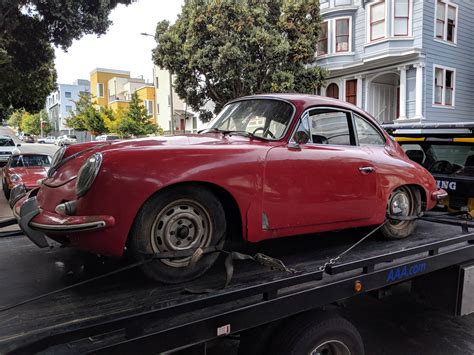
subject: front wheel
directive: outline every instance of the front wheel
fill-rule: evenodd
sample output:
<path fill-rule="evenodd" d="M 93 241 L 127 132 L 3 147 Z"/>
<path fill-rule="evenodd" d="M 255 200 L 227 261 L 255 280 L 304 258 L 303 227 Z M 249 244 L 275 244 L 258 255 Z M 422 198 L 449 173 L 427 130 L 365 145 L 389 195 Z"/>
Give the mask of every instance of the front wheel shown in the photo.
<path fill-rule="evenodd" d="M 215 246 L 223 246 L 226 228 L 225 212 L 220 201 L 212 192 L 200 186 L 190 185 L 165 191 L 154 196 L 143 206 L 136 218 L 129 240 L 131 251 L 135 259 L 140 261 L 162 253 L 191 250 Z M 154 280 L 166 283 L 179 283 L 194 279 L 205 273 L 214 263 L 218 257 L 218 253 L 208 253 L 190 267 L 191 256 L 177 259 L 169 259 L 155 260 L 143 265 L 142 269 L 146 275 Z"/>
<path fill-rule="evenodd" d="M 387 206 L 387 215 L 396 217 L 399 216 L 404 217 L 417 216 L 421 211 L 421 198 L 419 190 L 417 189 L 406 186 L 401 186 L 393 191 L 389 198 Z M 390 220 L 380 229 L 385 238 L 390 239 L 402 239 L 407 237 L 412 234 L 416 227 L 416 220 L 399 221 L 395 220 Z"/>

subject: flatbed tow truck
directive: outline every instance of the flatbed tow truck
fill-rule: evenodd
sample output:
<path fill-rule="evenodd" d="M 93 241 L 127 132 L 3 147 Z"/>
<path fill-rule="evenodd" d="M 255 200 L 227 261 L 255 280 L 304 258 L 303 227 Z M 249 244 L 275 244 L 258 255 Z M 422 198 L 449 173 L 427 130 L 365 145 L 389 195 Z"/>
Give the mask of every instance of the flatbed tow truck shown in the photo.
<path fill-rule="evenodd" d="M 457 316 L 474 312 L 474 233 L 470 232 L 474 223 L 466 219 L 433 213 L 421 217 L 415 234 L 404 240 L 387 241 L 372 235 L 359 243 L 369 230 L 350 230 L 270 241 L 258 244 L 258 251 L 284 262 L 283 270 L 276 271 L 248 261 L 235 262 L 233 278 L 227 288 L 219 289 L 226 278 L 222 260 L 203 277 L 185 285 L 164 285 L 148 281 L 131 265 L 118 261 L 95 262 L 90 268 L 76 251 L 56 246 L 46 251 L 39 249 L 25 237 L 6 233 L 0 234 L 0 354 L 58 353 L 194 353 L 206 353 L 206 345 L 226 337 L 240 338 L 240 354 L 291 353 L 363 354 L 362 340 L 354 326 L 346 320 L 329 314 L 328 309 L 358 295 L 371 292 L 381 296 L 387 294 L 393 285 L 408 282 L 428 300 L 449 307 Z M 195 292 L 204 288 L 213 290 L 209 292 Z"/>

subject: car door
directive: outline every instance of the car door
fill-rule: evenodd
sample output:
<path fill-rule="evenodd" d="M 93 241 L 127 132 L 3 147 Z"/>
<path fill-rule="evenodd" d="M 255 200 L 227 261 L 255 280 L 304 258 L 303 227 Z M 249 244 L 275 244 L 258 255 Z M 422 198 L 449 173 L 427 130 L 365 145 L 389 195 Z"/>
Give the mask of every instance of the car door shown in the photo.
<path fill-rule="evenodd" d="M 304 113 L 297 128 L 293 135 L 299 143 L 292 141 L 286 146 L 272 147 L 267 156 L 264 178 L 263 213 L 266 218 L 267 228 L 271 230 L 318 225 L 327 225 L 349 221 L 369 219 L 373 215 L 377 188 L 376 170 L 371 161 L 370 151 L 356 145 L 356 140 L 351 112 L 337 109 L 316 108 Z"/>

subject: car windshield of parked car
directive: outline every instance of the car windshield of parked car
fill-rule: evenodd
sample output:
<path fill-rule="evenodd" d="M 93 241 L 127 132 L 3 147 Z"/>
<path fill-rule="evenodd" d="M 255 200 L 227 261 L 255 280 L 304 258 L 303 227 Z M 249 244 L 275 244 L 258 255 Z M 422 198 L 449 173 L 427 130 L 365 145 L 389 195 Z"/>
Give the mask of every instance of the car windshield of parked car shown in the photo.
<path fill-rule="evenodd" d="M 51 159 L 49 156 L 45 155 L 19 155 L 17 156 L 13 156 L 11 162 L 10 167 L 14 168 L 17 167 L 49 167 L 51 163 Z"/>
<path fill-rule="evenodd" d="M 0 138 L 0 146 L 5 147 L 15 146 L 14 141 L 12 139 L 8 138 Z"/>
<path fill-rule="evenodd" d="M 474 176 L 474 146 L 467 144 L 445 144 L 441 142 L 422 142 L 418 143 L 406 142 L 408 143 L 400 142 L 408 157 L 423 166 L 434 174 L 459 175 L 467 175 Z"/>
<path fill-rule="evenodd" d="M 228 104 L 211 123 L 206 131 L 218 130 L 228 132 L 243 132 L 271 140 L 279 140 L 284 134 L 291 121 L 293 113 L 293 107 L 288 103 L 280 100 L 264 99 L 253 99 L 251 100 L 244 100 Z"/>

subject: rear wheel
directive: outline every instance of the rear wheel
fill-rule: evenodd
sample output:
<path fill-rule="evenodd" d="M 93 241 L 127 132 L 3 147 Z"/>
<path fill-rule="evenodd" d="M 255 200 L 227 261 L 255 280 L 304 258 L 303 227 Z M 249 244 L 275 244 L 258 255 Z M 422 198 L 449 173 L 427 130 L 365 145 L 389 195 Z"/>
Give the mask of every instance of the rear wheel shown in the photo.
<path fill-rule="evenodd" d="M 421 198 L 419 190 L 408 186 L 401 186 L 393 191 L 389 198 L 387 206 L 387 214 L 390 216 L 399 217 L 409 217 L 418 215 L 421 211 Z M 402 239 L 411 235 L 416 227 L 416 220 L 399 221 L 395 220 L 389 220 L 381 229 L 382 234 L 388 239 Z"/>
<path fill-rule="evenodd" d="M 222 205 L 216 196 L 208 190 L 194 184 L 165 191 L 154 196 L 143 206 L 136 219 L 130 238 L 130 248 L 135 259 L 142 260 L 163 253 L 191 250 L 213 246 L 221 246 L 224 242 L 226 226 L 225 214 Z M 218 257 L 218 253 L 211 253 L 202 256 L 197 262 L 190 266 L 191 257 L 185 257 L 177 259 L 168 259 L 156 260 L 146 264 L 142 268 L 146 275 L 155 280 L 167 283 L 178 283 L 191 280 L 200 276 L 212 266 Z"/>

